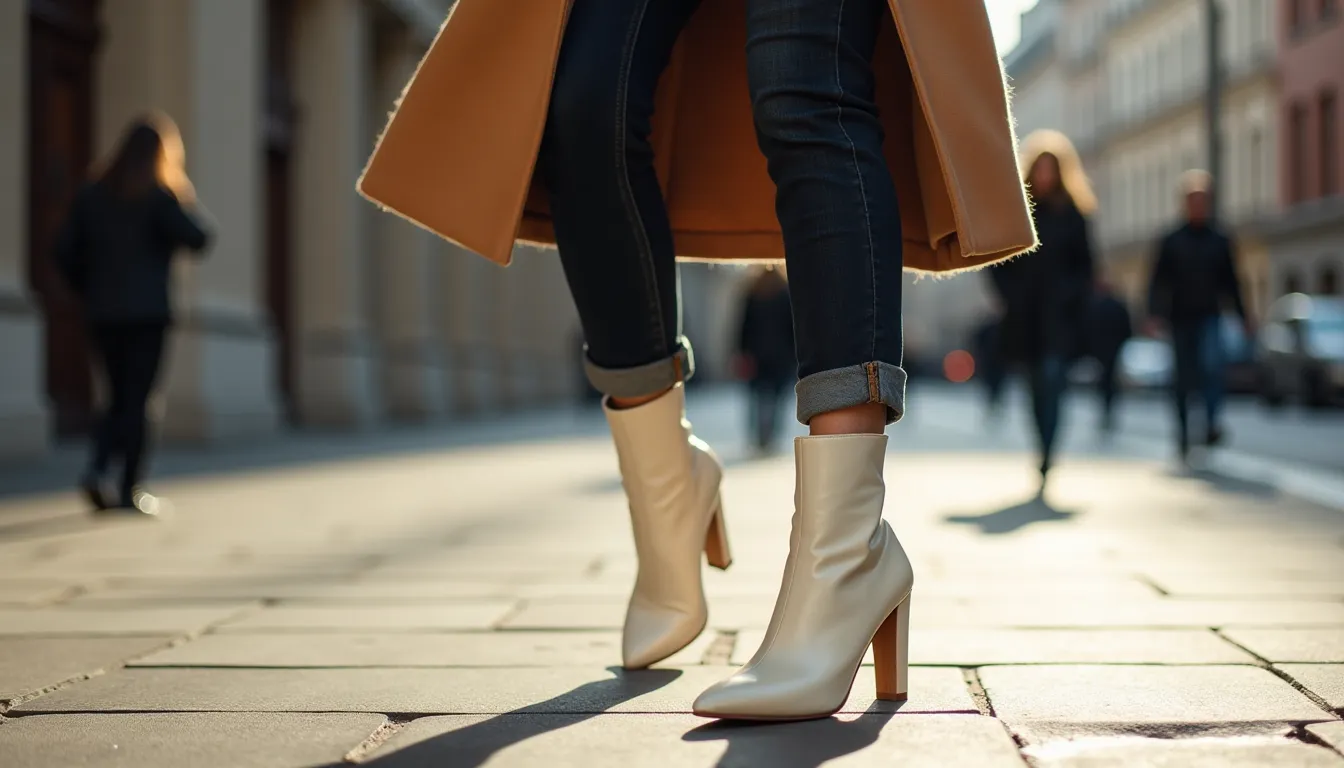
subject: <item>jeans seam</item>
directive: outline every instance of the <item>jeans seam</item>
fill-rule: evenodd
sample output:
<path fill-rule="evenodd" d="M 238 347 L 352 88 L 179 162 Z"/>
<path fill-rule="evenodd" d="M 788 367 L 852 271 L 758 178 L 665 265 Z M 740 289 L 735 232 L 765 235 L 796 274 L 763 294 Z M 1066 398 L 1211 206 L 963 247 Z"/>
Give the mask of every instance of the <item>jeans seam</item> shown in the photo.
<path fill-rule="evenodd" d="M 841 75 L 841 49 L 843 38 L 843 21 L 845 9 L 845 0 L 840 0 L 838 8 L 837 18 L 835 52 L 835 74 L 837 90 L 837 124 L 850 146 L 860 194 L 863 203 L 870 271 L 871 323 L 870 360 L 877 360 L 876 342 L 878 318 L 877 301 L 876 256 L 874 250 L 870 209 L 856 144 L 844 124 L 843 120 L 845 92 Z"/>
<path fill-rule="evenodd" d="M 615 153 L 614 162 L 619 176 L 621 197 L 627 220 L 636 235 L 641 263 L 651 301 L 652 314 L 658 337 L 656 341 L 661 350 L 666 345 L 667 332 L 663 319 L 663 310 L 653 263 L 652 247 L 635 199 L 627 159 L 628 143 L 627 120 L 629 79 L 639 35 L 648 6 L 649 0 L 641 0 L 639 11 L 632 16 L 618 78 L 617 107 L 615 111 Z"/>

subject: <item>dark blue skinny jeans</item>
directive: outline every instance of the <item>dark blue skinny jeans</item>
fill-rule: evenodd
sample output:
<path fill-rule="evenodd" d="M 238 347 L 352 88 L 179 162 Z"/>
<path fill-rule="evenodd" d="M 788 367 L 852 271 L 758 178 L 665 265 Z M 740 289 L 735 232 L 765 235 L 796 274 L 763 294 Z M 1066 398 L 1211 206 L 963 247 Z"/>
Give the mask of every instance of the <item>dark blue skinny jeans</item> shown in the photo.
<path fill-rule="evenodd" d="M 887 0 L 746 0 L 748 34 L 746 42 L 750 90 L 758 141 L 777 189 L 776 207 L 783 234 L 792 295 L 799 368 L 798 417 L 804 424 L 817 414 L 868 403 L 884 403 L 891 422 L 903 414 L 906 375 L 902 368 L 901 283 L 901 229 L 895 189 L 882 152 L 883 133 L 874 102 L 873 50 Z M 575 0 L 560 54 L 540 162 L 550 201 L 559 251 L 586 337 L 586 373 L 596 389 L 614 397 L 635 397 L 655 393 L 689 377 L 693 371 L 692 349 L 681 333 L 675 244 L 654 166 L 649 137 L 657 83 L 678 36 L 699 0 Z"/>

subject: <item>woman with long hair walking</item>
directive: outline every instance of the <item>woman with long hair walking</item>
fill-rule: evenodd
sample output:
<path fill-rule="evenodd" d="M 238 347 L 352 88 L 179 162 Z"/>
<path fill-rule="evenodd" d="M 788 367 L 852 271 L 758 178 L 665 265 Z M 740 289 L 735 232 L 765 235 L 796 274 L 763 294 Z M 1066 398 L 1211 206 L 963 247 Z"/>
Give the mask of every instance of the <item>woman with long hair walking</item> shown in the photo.
<path fill-rule="evenodd" d="M 169 296 L 170 267 L 174 254 L 183 248 L 202 252 L 210 239 L 198 213 L 192 213 L 196 195 L 185 170 L 185 151 L 176 125 L 164 114 L 151 114 L 130 124 L 112 158 L 77 195 L 57 240 L 56 258 L 63 275 L 80 300 L 107 386 L 108 403 L 96 426 L 89 464 L 80 486 L 96 511 L 117 510 L 153 513 L 158 505 L 141 487 L 148 444 L 147 404 L 160 368 L 166 335 L 172 318 Z M 111 463 L 120 460 L 122 475 L 114 496 L 103 488 Z"/>
<path fill-rule="evenodd" d="M 994 267 L 990 272 L 1005 309 L 1000 334 L 1003 358 L 1026 367 L 1039 454 L 1040 494 L 1044 496 L 1048 475 L 1053 466 L 1069 366 L 1084 351 L 1089 304 L 1092 292 L 1094 264 L 1088 217 L 1096 211 L 1096 200 L 1074 146 L 1061 132 L 1045 130 L 1032 133 L 1023 143 L 1021 168 L 1033 205 L 1032 213 L 1040 244 L 1037 254 Z"/>
<path fill-rule="evenodd" d="M 798 365 L 797 416 L 811 434 L 795 441 L 796 490 L 791 549 L 765 643 L 743 669 L 701 694 L 692 709 L 703 716 L 746 719 L 800 719 L 827 716 L 842 707 L 867 648 L 874 647 L 879 697 L 905 699 L 912 564 L 883 518 L 886 427 L 905 412 L 901 316 L 902 267 L 939 273 L 976 268 L 1031 248 L 1034 238 L 1014 160 L 1015 146 L 1000 69 L 982 0 L 554 0 L 459 0 L 400 103 L 360 182 L 361 192 L 389 209 L 497 262 L 508 263 L 516 240 L 556 245 L 586 338 L 586 372 L 604 400 L 628 503 L 639 566 L 624 625 L 623 662 L 628 669 L 650 666 L 690 644 L 707 624 L 700 555 L 719 568 L 730 565 L 720 461 L 685 419 L 683 382 L 692 374 L 693 357 L 680 329 L 676 258 L 785 260 L 791 281 Z"/>

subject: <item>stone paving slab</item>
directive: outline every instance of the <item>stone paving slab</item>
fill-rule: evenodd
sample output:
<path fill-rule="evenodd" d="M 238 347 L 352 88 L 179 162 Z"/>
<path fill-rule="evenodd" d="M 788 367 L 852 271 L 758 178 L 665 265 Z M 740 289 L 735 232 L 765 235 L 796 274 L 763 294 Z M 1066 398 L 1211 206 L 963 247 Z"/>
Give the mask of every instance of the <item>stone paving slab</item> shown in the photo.
<path fill-rule="evenodd" d="M 1292 741 L 1286 738 L 1210 738 L 1160 739 L 1121 737 L 1064 742 L 1024 750 L 1037 768 L 1262 768 L 1269 766 L 1300 768 L 1344 768 L 1344 756 L 1323 747 Z"/>
<path fill-rule="evenodd" d="M 204 669 L 134 668 L 109 674 L 33 699 L 15 710 L 30 713 L 110 711 L 308 711 L 443 714 L 492 714 L 521 711 L 536 714 L 602 712 L 652 713 L 687 712 L 697 694 L 733 672 L 735 668 L 702 666 L 626 672 L 589 667 L 413 669 Z M 876 706 L 885 711 L 918 712 L 977 712 L 959 669 L 917 668 L 911 669 L 911 700 L 899 706 L 882 702 Z M 874 705 L 874 678 L 861 669 L 844 712 L 864 712 Z"/>
<path fill-rule="evenodd" d="M 203 607 L 172 607 L 138 608 L 126 610 L 80 609 L 61 606 L 56 607 L 25 609 L 0 609 L 0 636 L 47 635 L 109 636 L 116 635 L 161 635 L 194 633 L 252 609 L 256 605 L 248 603 L 232 603 Z"/>
<path fill-rule="evenodd" d="M 1344 577 L 1329 579 L 1255 579 L 1242 576 L 1238 578 L 1211 578 L 1199 575 L 1169 573 L 1162 576 L 1150 578 L 1152 582 L 1174 596 L 1187 597 L 1209 597 L 1232 596 L 1242 599 L 1250 599 L 1266 597 L 1284 597 L 1298 599 L 1308 596 L 1319 596 L 1323 598 L 1344 599 Z"/>
<path fill-rule="evenodd" d="M 69 581 L 49 579 L 0 579 L 0 606 L 25 606 L 51 602 L 75 593 L 78 589 L 78 585 Z"/>
<path fill-rule="evenodd" d="M 590 666 L 597 668 L 621 663 L 621 636 L 619 632 L 537 632 L 505 631 L 437 634 L 405 633 L 355 634 L 212 634 L 153 654 L 135 662 L 131 666 L 216 666 L 298 668 L 311 667 L 500 667 Z M 716 635 L 709 631 L 659 666 L 699 665 Z"/>
<path fill-rule="evenodd" d="M 269 558 L 263 561 L 237 560 L 219 556 L 176 554 L 158 552 L 153 558 L 135 557 L 76 557 L 51 560 L 25 568 L 25 572 L 34 576 L 129 578 L 175 578 L 192 579 L 211 576 L 225 577 L 243 570 L 251 574 L 266 574 L 275 578 L 298 576 L 308 579 L 319 578 L 335 579 L 348 577 L 366 567 L 357 561 L 333 555 L 302 557 Z"/>
<path fill-rule="evenodd" d="M 1326 721 L 1333 717 L 1268 670 L 1249 666 L 1211 666 L 1133 667 L 1082 665 L 1062 666 L 1009 666 L 984 668 L 978 672 L 997 716 L 1032 742 L 1058 737 L 1132 732 L 1134 725 L 1158 725 L 1177 729 L 1215 724 L 1251 735 L 1285 723 Z"/>
<path fill-rule="evenodd" d="M 1097 630 L 1007 629 L 925 629 L 916 624 L 911 629 L 911 662 L 918 665 L 974 666 L 1024 664 L 1222 664 L 1254 663 L 1254 657 L 1206 630 L 1140 630 L 1118 629 Z M 735 663 L 746 664 L 764 638 L 763 629 L 739 633 L 732 657 Z M 870 648 L 863 663 L 873 663 Z"/>
<path fill-rule="evenodd" d="M 1335 721 L 1331 722 L 1308 725 L 1307 729 L 1311 734 L 1339 751 L 1344 753 L 1344 722 Z"/>
<path fill-rule="evenodd" d="M 359 574 L 361 580 L 376 580 L 436 577 L 453 578 L 460 580 L 501 579 L 513 582 L 546 578 L 576 579 L 593 572 L 596 559 L 592 557 L 557 560 L 545 558 L 532 560 L 533 551 L 528 551 L 528 557 L 521 557 L 524 550 L 520 549 L 508 557 L 494 560 L 462 561 L 452 559 L 452 554 L 446 554 L 443 560 L 416 562 L 392 562 L 372 568 Z"/>
<path fill-rule="evenodd" d="M 1272 662 L 1331 663 L 1344 663 L 1344 627 L 1324 629 L 1265 629 L 1229 628 L 1223 632 L 1227 637 L 1263 658 Z"/>
<path fill-rule="evenodd" d="M 170 638 L 164 637 L 54 638 L 0 637 L 0 700 L 11 700 L 21 695 L 37 691 L 75 677 L 118 665 L 126 660 L 163 646 Z"/>
<path fill-rule="evenodd" d="M 507 615 L 515 604 L 510 600 L 484 600 L 446 604 L 380 606 L 362 605 L 333 606 L 289 605 L 269 607 L 249 614 L 218 628 L 221 633 L 244 633 L 290 631 L 319 632 L 331 630 L 426 631 L 447 631 L 491 628 Z"/>
<path fill-rule="evenodd" d="M 528 715 L 427 717 L 413 721 L 371 756 L 367 764 L 379 768 L 472 768 L 487 764 L 493 768 L 582 765 L 594 768 L 696 768 L 764 766 L 771 768 L 857 768 L 898 765 L 907 768 L 1021 768 L 1024 764 L 1002 725 L 990 718 L 973 715 L 856 715 L 799 723 L 759 725 L 722 724 L 686 715 L 606 715 L 587 717 L 571 715 Z"/>
<path fill-rule="evenodd" d="M 504 628 L 541 630 L 554 629 L 620 629 L 623 625 L 628 603 L 628 596 L 621 597 L 572 599 L 555 598 L 529 600 L 502 624 Z M 763 598 L 721 598 L 709 600 L 709 627 L 732 629 L 750 627 L 766 627 L 774 606 L 774 596 Z"/>
<path fill-rule="evenodd" d="M 1051 600 L 1020 598 L 1016 600 L 922 601 L 916 591 L 913 617 L 923 627 L 970 627 L 1073 628 L 1109 627 L 1153 628 L 1254 627 L 1309 627 L 1338 626 L 1344 633 L 1344 605 L 1318 601 L 1261 600 L 1189 600 L 1170 598 L 1128 601 L 1073 599 L 1062 598 Z"/>
<path fill-rule="evenodd" d="M 1344 664 L 1276 664 L 1282 670 L 1308 690 L 1325 700 L 1331 708 L 1344 713 Z"/>
<path fill-rule="evenodd" d="M 116 584 L 82 595 L 69 603 L 76 606 L 106 603 L 151 605 L 212 600 L 266 600 L 284 603 L 415 603 L 490 598 L 513 598 L 520 594 L 520 588 L 501 583 L 435 580 L 380 581 L 351 583 L 283 580 L 255 582 L 248 580 L 221 579 L 195 582 L 137 580 L 129 584 Z"/>
<path fill-rule="evenodd" d="M 0 725 L 0 749 L 6 768 L 51 768 L 55 766 L 79 766 L 83 768 L 173 768 L 228 765 L 232 768 L 285 768 L 339 764 L 344 756 L 387 720 L 380 714 L 356 714 L 194 713 L 190 714 L 60 715 L 21 717 Z"/>

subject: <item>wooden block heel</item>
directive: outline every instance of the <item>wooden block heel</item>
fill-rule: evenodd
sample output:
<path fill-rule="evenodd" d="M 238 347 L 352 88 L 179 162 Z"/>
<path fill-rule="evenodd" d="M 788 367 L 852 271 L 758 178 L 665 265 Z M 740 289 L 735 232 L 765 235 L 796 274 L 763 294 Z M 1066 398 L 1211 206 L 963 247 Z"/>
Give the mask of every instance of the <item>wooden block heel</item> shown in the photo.
<path fill-rule="evenodd" d="M 709 565 L 720 570 L 725 570 L 731 565 L 732 560 L 723 513 L 721 501 L 718 501 L 706 534 L 705 553 Z"/>
<path fill-rule="evenodd" d="M 908 697 L 909 637 L 909 616 L 910 598 L 908 595 L 883 622 L 872 642 L 876 683 L 876 699 L 886 701 L 906 701 Z"/>

